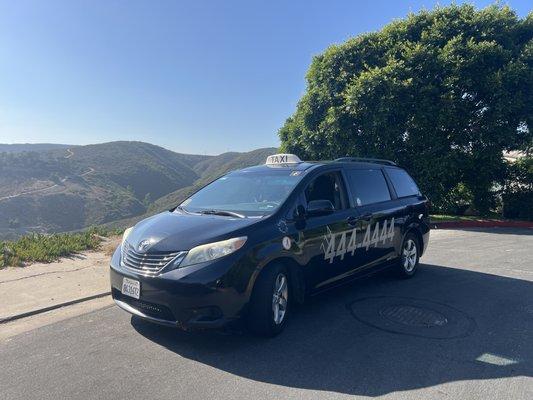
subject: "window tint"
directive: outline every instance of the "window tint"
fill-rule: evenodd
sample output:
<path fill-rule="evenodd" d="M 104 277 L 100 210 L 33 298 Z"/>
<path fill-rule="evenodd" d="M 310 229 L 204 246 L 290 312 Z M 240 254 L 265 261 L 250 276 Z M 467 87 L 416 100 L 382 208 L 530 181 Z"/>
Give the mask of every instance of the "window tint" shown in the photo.
<path fill-rule="evenodd" d="M 420 192 L 414 180 L 410 177 L 406 171 L 400 169 L 396 169 L 388 168 L 387 171 L 388 174 L 398 197 L 403 197 L 415 195 L 419 195 Z"/>
<path fill-rule="evenodd" d="M 351 191 L 354 197 L 355 204 L 360 206 L 389 200 L 391 199 L 390 193 L 384 176 L 381 169 L 359 169 L 355 170 L 348 170 L 347 175 Z"/>
<path fill-rule="evenodd" d="M 317 177 L 309 184 L 305 190 L 305 195 L 307 203 L 313 200 L 330 200 L 336 210 L 343 209 L 343 190 L 341 186 L 340 175 L 336 172 L 329 172 L 321 175 Z"/>

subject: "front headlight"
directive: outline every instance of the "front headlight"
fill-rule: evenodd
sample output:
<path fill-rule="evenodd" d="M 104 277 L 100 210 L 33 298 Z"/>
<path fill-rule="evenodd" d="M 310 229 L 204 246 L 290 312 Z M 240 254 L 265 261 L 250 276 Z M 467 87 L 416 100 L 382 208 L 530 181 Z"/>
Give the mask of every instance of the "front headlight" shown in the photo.
<path fill-rule="evenodd" d="M 129 227 L 124 231 L 121 244 L 120 247 L 120 261 L 122 266 L 124 266 L 124 261 L 126 252 L 125 245 L 127 237 L 129 236 L 133 229 L 133 227 Z"/>
<path fill-rule="evenodd" d="M 123 246 L 127 238 L 130 234 L 133 229 L 133 227 L 130 227 L 126 229 L 123 234 L 121 246 Z"/>
<path fill-rule="evenodd" d="M 247 237 L 239 237 L 221 241 L 202 245 L 195 247 L 188 252 L 184 260 L 180 263 L 179 268 L 217 259 L 230 254 L 238 250 L 245 244 Z"/>

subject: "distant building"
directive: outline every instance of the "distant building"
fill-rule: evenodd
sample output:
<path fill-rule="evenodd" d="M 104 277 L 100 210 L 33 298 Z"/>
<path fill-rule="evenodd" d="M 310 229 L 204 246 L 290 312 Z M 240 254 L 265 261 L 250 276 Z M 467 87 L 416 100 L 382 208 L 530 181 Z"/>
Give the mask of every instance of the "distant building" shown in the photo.
<path fill-rule="evenodd" d="M 512 163 L 517 161 L 520 158 L 526 156 L 526 153 L 522 151 L 515 151 L 505 152 L 504 150 L 503 154 L 504 158 L 508 161 Z"/>

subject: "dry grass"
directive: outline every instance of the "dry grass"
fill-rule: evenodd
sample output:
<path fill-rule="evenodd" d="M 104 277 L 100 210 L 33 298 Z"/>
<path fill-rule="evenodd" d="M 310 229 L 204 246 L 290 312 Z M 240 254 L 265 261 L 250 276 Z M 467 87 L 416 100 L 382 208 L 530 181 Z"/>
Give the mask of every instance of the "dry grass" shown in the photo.
<path fill-rule="evenodd" d="M 116 236 L 111 236 L 107 238 L 106 239 L 101 245 L 101 250 L 104 254 L 108 256 L 112 256 L 116 249 L 120 244 L 122 239 L 122 235 L 114 235 Z"/>

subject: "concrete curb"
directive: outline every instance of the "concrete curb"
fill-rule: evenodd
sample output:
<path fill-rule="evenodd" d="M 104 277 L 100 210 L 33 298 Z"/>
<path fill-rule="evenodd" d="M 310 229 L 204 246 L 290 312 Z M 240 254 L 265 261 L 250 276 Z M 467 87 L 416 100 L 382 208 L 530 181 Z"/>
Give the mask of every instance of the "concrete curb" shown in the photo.
<path fill-rule="evenodd" d="M 452 221 L 432 222 L 431 225 L 434 228 L 441 229 L 466 228 L 493 228 L 497 227 L 508 228 L 528 228 L 533 229 L 533 221 L 518 221 L 486 220 L 474 220 L 472 221 Z"/>
<path fill-rule="evenodd" d="M 2 324 L 23 318 L 39 314 L 60 308 L 91 300 L 103 297 L 110 295 L 110 291 L 105 292 L 65 302 L 42 308 L 30 311 L 9 316 L 0 318 L 0 324 Z"/>

